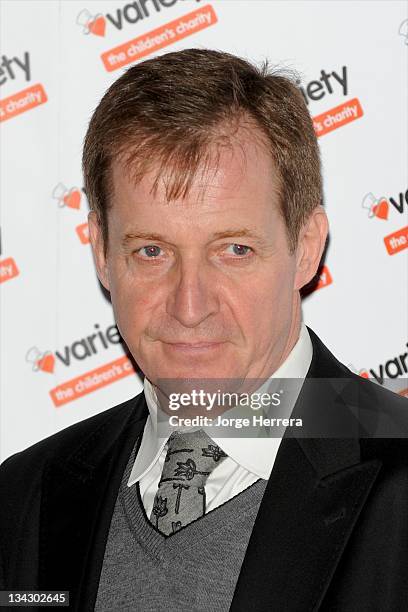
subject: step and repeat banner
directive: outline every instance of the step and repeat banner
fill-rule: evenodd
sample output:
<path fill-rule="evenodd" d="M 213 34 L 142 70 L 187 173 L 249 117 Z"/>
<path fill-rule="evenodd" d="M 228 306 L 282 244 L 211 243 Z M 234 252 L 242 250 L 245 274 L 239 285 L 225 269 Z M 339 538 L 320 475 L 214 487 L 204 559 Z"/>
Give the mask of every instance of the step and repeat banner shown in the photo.
<path fill-rule="evenodd" d="M 330 222 L 330 242 L 317 287 L 303 298 L 303 318 L 340 360 L 357 373 L 402 394 L 408 395 L 408 121 L 408 3 L 400 1 L 150 0 L 3 0 L 1 7 L 0 93 L 1 167 L 1 248 L 0 263 L 1 317 L 1 365 L 0 460 L 68 426 L 130 398 L 142 390 L 142 383 L 121 342 L 111 307 L 96 278 L 88 234 L 87 217 L 88 207 L 81 176 L 81 148 L 89 119 L 105 90 L 132 64 L 157 54 L 189 47 L 220 49 L 260 63 L 264 59 L 297 72 L 299 85 L 315 125 L 323 160 L 325 203 Z"/>

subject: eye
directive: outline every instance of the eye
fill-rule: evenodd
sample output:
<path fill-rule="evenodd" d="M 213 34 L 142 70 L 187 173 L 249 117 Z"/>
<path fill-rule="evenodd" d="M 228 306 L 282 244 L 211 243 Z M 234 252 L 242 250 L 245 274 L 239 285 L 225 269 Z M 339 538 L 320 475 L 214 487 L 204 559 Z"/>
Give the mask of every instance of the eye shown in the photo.
<path fill-rule="evenodd" d="M 146 258 L 154 259 L 158 256 L 161 249 L 159 246 L 155 245 L 148 245 L 143 247 L 142 247 L 136 251 L 139 255 L 140 254 L 144 251 L 145 252 L 145 256 L 141 258 L 148 259 Z"/>
<path fill-rule="evenodd" d="M 248 251 L 252 251 L 252 248 L 248 246 L 235 243 L 228 245 L 228 248 L 232 247 L 234 256 L 235 255 L 242 256 L 248 255 Z"/>

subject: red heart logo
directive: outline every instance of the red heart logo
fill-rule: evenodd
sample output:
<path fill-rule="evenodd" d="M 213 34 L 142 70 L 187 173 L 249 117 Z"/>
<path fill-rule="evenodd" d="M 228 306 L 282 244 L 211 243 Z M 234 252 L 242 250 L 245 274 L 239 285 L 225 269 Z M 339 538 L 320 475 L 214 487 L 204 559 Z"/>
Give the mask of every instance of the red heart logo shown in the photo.
<path fill-rule="evenodd" d="M 389 204 L 387 200 L 383 198 L 375 205 L 374 205 L 372 210 L 374 215 L 375 216 L 381 219 L 386 220 L 388 219 L 389 208 Z"/>
<path fill-rule="evenodd" d="M 54 371 L 55 359 L 54 355 L 51 353 L 47 353 L 41 358 L 37 361 L 37 365 L 39 369 L 43 371 L 48 373 L 52 373 Z"/>
<path fill-rule="evenodd" d="M 81 198 L 81 194 L 79 190 L 77 189 L 72 189 L 68 194 L 63 197 L 63 200 L 64 204 L 71 208 L 75 209 L 79 209 L 80 205 Z"/>
<path fill-rule="evenodd" d="M 105 36 L 106 22 L 105 18 L 102 15 L 97 17 L 92 21 L 87 24 L 87 26 L 90 32 L 91 33 L 98 36 Z"/>
<path fill-rule="evenodd" d="M 79 238 L 82 244 L 89 244 L 90 241 L 89 236 L 89 227 L 87 222 L 76 227 L 76 231 Z"/>

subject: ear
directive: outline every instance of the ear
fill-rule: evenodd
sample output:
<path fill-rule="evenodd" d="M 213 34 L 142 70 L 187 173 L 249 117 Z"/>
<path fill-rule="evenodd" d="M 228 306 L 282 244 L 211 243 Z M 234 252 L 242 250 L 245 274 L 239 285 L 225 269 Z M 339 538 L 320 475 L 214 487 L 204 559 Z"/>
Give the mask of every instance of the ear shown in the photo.
<path fill-rule="evenodd" d="M 96 269 L 98 277 L 103 286 L 109 291 L 110 290 L 109 277 L 106 258 L 104 250 L 102 231 L 95 211 L 91 211 L 88 216 L 89 237 L 93 252 Z"/>
<path fill-rule="evenodd" d="M 324 250 L 329 227 L 326 212 L 322 206 L 318 205 L 312 212 L 300 231 L 296 253 L 297 269 L 295 279 L 295 289 L 300 289 L 305 285 L 312 280 L 316 273 Z"/>

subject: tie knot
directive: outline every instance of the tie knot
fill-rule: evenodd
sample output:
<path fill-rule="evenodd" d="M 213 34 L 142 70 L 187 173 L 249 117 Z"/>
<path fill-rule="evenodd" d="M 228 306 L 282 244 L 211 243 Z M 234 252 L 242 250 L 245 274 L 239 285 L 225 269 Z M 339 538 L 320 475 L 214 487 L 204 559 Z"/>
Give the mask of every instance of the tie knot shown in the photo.
<path fill-rule="evenodd" d="M 177 483 L 185 482 L 200 487 L 204 486 L 207 479 L 213 470 L 227 455 L 202 429 L 190 432 L 173 432 L 168 441 L 168 448 L 162 474 L 161 482 L 170 481 Z"/>

